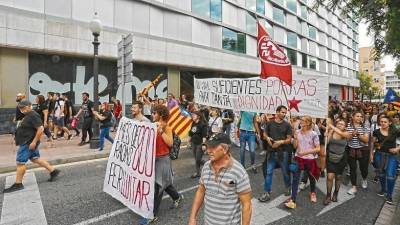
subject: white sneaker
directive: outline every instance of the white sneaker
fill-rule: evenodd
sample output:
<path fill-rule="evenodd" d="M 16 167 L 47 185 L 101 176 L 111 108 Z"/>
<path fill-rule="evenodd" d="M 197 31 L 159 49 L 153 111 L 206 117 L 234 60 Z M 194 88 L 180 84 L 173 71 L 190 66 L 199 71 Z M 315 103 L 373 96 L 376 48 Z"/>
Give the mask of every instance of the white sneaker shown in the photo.
<path fill-rule="evenodd" d="M 300 191 L 301 191 L 307 188 L 308 187 L 308 183 L 301 182 L 299 185 L 299 187 Z"/>
<path fill-rule="evenodd" d="M 353 187 L 347 191 L 347 194 L 351 195 L 355 195 L 357 192 L 357 191 L 356 187 Z"/>
<path fill-rule="evenodd" d="M 362 185 L 361 185 L 363 189 L 366 189 L 368 185 L 368 183 L 366 179 L 364 180 L 362 180 Z"/>

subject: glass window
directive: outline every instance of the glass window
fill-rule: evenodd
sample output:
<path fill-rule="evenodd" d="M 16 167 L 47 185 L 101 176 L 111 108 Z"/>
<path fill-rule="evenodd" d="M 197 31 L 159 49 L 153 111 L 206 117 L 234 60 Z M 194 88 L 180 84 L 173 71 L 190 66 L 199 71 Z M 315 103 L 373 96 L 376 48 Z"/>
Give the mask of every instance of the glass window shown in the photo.
<path fill-rule="evenodd" d="M 316 28 L 312 26 L 309 26 L 309 38 L 315 39 L 316 41 L 317 32 Z"/>
<path fill-rule="evenodd" d="M 227 28 L 223 28 L 222 32 L 222 45 L 223 49 L 241 53 L 245 53 L 246 45 L 246 39 L 245 34 L 236 32 Z"/>
<path fill-rule="evenodd" d="M 297 48 L 297 34 L 296 34 L 292 32 L 287 32 L 287 45 L 294 48 Z"/>
<path fill-rule="evenodd" d="M 222 1 L 220 0 L 211 0 L 210 3 L 211 19 L 218 21 L 222 21 Z"/>
<path fill-rule="evenodd" d="M 269 37 L 273 37 L 274 33 L 273 25 L 272 27 L 270 24 L 271 23 L 265 22 L 265 29 L 266 27 L 268 34 L 271 36 Z"/>
<path fill-rule="evenodd" d="M 246 14 L 246 31 L 253 34 L 256 34 L 257 30 L 256 31 L 257 27 L 256 20 L 253 14 L 248 12 Z"/>
<path fill-rule="evenodd" d="M 305 5 L 302 5 L 301 8 L 301 16 L 303 19 L 307 19 L 307 13 L 308 15 L 307 8 Z"/>
<path fill-rule="evenodd" d="M 283 6 L 284 4 L 284 0 L 272 0 L 275 2 Z"/>
<path fill-rule="evenodd" d="M 317 59 L 313 58 L 310 57 L 309 61 L 310 59 L 309 64 L 310 62 L 309 66 L 310 64 L 310 69 L 312 69 L 316 70 L 316 60 Z"/>
<path fill-rule="evenodd" d="M 302 67 L 307 68 L 308 58 L 307 60 L 307 55 L 303 53 L 302 54 Z"/>
<path fill-rule="evenodd" d="M 263 15 L 265 14 L 265 0 L 257 0 L 256 5 L 257 3 L 256 8 L 257 13 L 259 13 Z"/>
<path fill-rule="evenodd" d="M 283 10 L 273 7 L 273 20 L 279 23 L 284 24 L 285 24 L 285 15 L 283 11 Z"/>
<path fill-rule="evenodd" d="M 246 8 L 253 11 L 256 11 L 256 6 L 257 8 L 256 4 L 256 0 L 246 0 Z"/>
<path fill-rule="evenodd" d="M 297 0 L 286 0 L 286 5 L 288 9 L 296 13 L 297 11 Z"/>
<path fill-rule="evenodd" d="M 287 56 L 290 61 L 292 65 L 297 65 L 297 53 L 296 51 L 291 49 L 287 49 Z"/>

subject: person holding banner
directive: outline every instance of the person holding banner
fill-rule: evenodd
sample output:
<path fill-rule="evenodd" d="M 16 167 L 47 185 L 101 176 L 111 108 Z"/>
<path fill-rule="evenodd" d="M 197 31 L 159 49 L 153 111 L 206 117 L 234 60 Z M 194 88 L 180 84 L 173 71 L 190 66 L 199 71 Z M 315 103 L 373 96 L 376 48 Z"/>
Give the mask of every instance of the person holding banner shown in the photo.
<path fill-rule="evenodd" d="M 155 105 L 152 112 L 153 119 L 157 126 L 156 146 L 155 173 L 154 205 L 154 218 L 150 219 L 142 218 L 140 222 L 141 225 L 148 224 L 158 221 L 158 212 L 162 199 L 164 190 L 172 198 L 173 202 L 170 208 L 177 208 L 181 203 L 184 197 L 178 193 L 176 189 L 173 185 L 173 176 L 170 157 L 169 156 L 169 151 L 173 144 L 173 134 L 172 130 L 168 125 L 169 111 L 167 107 L 162 105 Z"/>
<path fill-rule="evenodd" d="M 207 150 L 210 160 L 206 162 L 202 170 L 198 188 L 194 198 L 190 215 L 188 225 L 197 225 L 197 215 L 204 202 L 204 225 L 215 225 L 219 224 L 228 225 L 250 225 L 252 210 L 252 205 L 251 201 L 252 197 L 249 177 L 246 171 L 239 162 L 234 159 L 231 155 L 231 144 L 230 137 L 224 133 L 220 133 L 210 138 L 207 142 Z"/>
<path fill-rule="evenodd" d="M 134 101 L 132 104 L 131 109 L 132 119 L 139 122 L 150 122 L 150 120 L 146 117 L 143 114 L 143 103 L 139 101 Z"/>

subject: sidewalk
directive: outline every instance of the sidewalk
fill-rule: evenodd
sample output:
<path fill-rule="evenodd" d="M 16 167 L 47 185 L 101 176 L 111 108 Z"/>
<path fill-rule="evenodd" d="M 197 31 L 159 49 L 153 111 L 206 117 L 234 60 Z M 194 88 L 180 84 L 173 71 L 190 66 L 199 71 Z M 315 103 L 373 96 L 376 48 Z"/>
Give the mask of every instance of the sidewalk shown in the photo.
<path fill-rule="evenodd" d="M 108 157 L 111 148 L 111 144 L 106 140 L 105 147 L 103 151 L 97 151 L 97 149 L 90 149 L 89 143 L 83 146 L 77 146 L 80 141 L 80 137 L 73 137 L 72 140 L 68 140 L 61 138 L 53 143 L 55 147 L 50 147 L 50 142 L 46 142 L 47 138 L 42 138 L 42 142 L 39 148 L 40 150 L 41 157 L 49 161 L 53 165 L 69 163 L 74 162 Z M 15 162 L 17 146 L 15 146 L 12 135 L 0 135 L 0 147 L 1 151 L 0 158 L 0 173 L 13 172 L 16 168 L 16 162 Z M 27 164 L 28 168 L 33 168 L 38 167 L 30 162 Z M 115 135 L 115 133 L 111 133 L 111 137 Z"/>

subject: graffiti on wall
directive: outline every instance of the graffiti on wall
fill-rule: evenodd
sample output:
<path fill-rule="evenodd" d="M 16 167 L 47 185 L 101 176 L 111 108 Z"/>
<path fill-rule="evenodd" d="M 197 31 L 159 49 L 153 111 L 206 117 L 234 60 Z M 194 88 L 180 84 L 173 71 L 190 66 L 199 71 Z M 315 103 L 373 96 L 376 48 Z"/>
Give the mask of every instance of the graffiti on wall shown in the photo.
<path fill-rule="evenodd" d="M 91 97 L 93 96 L 93 81 L 92 58 L 82 58 L 31 53 L 29 55 L 29 98 L 32 102 L 38 94 L 46 96 L 48 92 L 52 92 L 67 93 L 74 104 L 81 104 L 81 92 L 88 92 Z M 117 64 L 115 60 L 99 60 L 99 97 L 101 102 L 109 101 L 112 96 L 116 96 L 119 100 L 122 96 L 122 85 L 118 85 L 117 80 Z M 133 91 L 137 93 L 141 90 L 161 73 L 166 74 L 167 68 L 162 66 L 144 65 L 134 65 L 134 79 L 129 83 L 125 84 L 125 98 L 127 105 L 132 102 Z M 149 91 L 149 97 L 156 95 L 163 98 L 167 97 L 167 77 L 165 74 L 157 86 L 153 89 Z"/>

